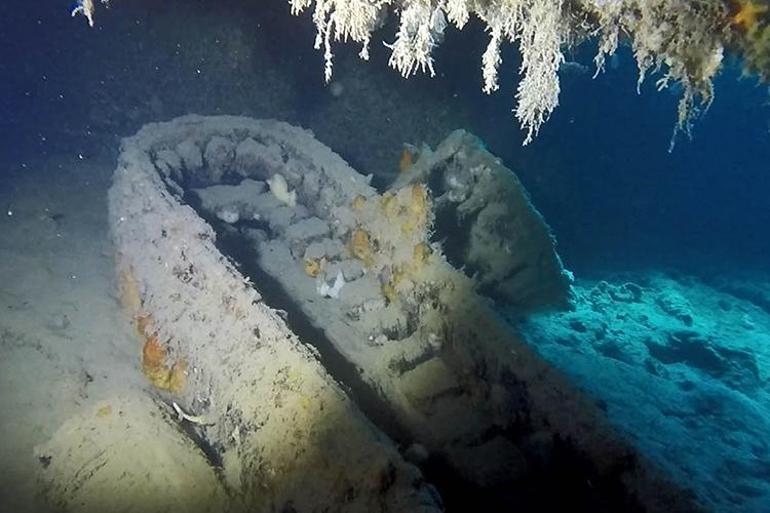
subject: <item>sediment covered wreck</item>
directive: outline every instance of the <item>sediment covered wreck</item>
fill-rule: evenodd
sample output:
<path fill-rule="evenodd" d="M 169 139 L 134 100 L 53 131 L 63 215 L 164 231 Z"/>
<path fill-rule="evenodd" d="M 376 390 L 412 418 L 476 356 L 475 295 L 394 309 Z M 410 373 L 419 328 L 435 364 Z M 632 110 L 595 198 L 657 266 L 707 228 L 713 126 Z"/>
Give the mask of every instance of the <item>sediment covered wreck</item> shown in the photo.
<path fill-rule="evenodd" d="M 163 426 L 180 422 L 185 429 L 171 432 L 198 457 L 200 479 L 209 480 L 209 511 L 431 511 L 518 506 L 525 511 L 571 502 L 577 510 L 692 511 L 691 499 L 666 481 L 608 426 L 600 409 L 539 358 L 494 310 L 494 301 L 503 301 L 522 312 L 569 306 L 570 274 L 562 267 L 549 230 L 516 177 L 467 132 L 456 131 L 435 149 L 421 148 L 410 165 L 387 190 L 379 190 L 309 132 L 278 121 L 230 117 L 187 116 L 165 123 L 151 124 L 124 141 L 110 196 L 110 215 L 122 302 L 135 324 L 142 346 L 142 368 L 153 385 L 151 397 L 125 399 L 135 408 L 166 410 L 166 415 L 139 415 Z M 52 499 L 66 506 L 87 503 L 86 486 L 72 486 L 66 457 L 44 470 Z M 42 452 L 62 454 L 64 442 L 55 437 Z M 87 415 L 67 431 L 87 430 Z"/>

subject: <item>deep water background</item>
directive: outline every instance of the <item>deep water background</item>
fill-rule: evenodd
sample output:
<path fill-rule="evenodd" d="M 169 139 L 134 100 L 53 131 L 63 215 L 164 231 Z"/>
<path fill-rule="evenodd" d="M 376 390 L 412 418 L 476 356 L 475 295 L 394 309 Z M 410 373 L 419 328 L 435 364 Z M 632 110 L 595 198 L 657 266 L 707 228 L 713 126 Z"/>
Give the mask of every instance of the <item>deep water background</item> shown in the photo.
<path fill-rule="evenodd" d="M 656 92 L 652 76 L 636 94 L 636 68 L 628 50 L 621 50 L 598 78 L 591 79 L 594 48 L 588 43 L 567 58 L 587 66 L 586 72 L 563 72 L 561 104 L 534 143 L 524 149 L 512 113 L 518 58 L 514 48 L 505 50 L 500 91 L 490 97 L 480 93 L 479 59 L 487 40 L 478 22 L 461 32 L 450 29 L 436 56 L 439 77 L 403 79 L 385 66 L 387 50 L 374 43 L 371 63 L 358 61 L 354 46 L 338 45 L 334 78 L 345 86 L 342 98 L 334 98 L 322 83 L 322 56 L 312 48 L 314 28 L 308 17 L 291 18 L 285 0 L 255 2 L 183 0 L 163 2 L 116 0 L 110 10 L 100 9 L 93 30 L 82 17 L 70 18 L 68 2 L 3 3 L 0 7 L 2 54 L 0 61 L 0 133 L 5 161 L 20 164 L 32 155 L 116 153 L 118 141 L 147 122 L 189 113 L 226 113 L 279 118 L 306 126 L 363 172 L 372 172 L 385 179 L 395 171 L 402 142 L 435 144 L 450 130 L 461 126 L 478 134 L 522 179 L 557 236 L 560 251 L 568 267 L 580 272 L 672 265 L 694 271 L 702 267 L 762 266 L 769 251 L 770 191 L 767 87 L 740 76 L 740 64 L 730 55 L 718 81 L 715 102 L 694 127 L 692 142 L 681 134 L 672 153 L 667 152 L 676 114 L 677 90 Z M 385 26 L 382 37 L 389 41 L 395 27 Z"/>
<path fill-rule="evenodd" d="M 545 186 L 535 177 L 531 187 L 537 203 L 559 235 L 560 247 L 567 260 L 578 266 L 613 268 L 670 265 L 692 272 L 704 265 L 740 268 L 745 265 L 766 268 L 769 251 L 770 193 L 770 147 L 768 89 L 749 78 L 741 79 L 739 64 L 730 58 L 716 84 L 717 98 L 693 128 L 693 140 L 680 133 L 671 154 L 667 150 L 678 100 L 677 91 L 656 93 L 653 79 L 646 82 L 640 96 L 634 93 L 636 77 L 630 52 L 622 52 L 620 66 L 591 81 L 588 77 L 565 78 L 561 106 L 531 151 L 543 155 L 556 148 L 553 165 L 558 169 Z"/>

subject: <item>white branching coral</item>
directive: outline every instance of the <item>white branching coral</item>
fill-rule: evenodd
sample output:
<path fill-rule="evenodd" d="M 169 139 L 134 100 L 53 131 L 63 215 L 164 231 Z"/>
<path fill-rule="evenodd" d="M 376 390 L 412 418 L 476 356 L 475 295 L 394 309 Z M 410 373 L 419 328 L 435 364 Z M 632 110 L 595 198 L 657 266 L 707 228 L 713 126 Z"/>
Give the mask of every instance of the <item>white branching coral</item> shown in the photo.
<path fill-rule="evenodd" d="M 725 0 L 288 0 L 294 16 L 310 8 L 316 29 L 315 47 L 324 52 L 324 78 L 329 82 L 333 74 L 333 43 L 352 41 L 361 45 L 360 58 L 369 59 L 369 48 L 374 32 L 384 25 L 389 15 L 398 16 L 398 27 L 394 42 L 385 44 L 391 51 L 388 64 L 406 78 L 420 71 L 435 76 L 433 51 L 442 41 L 448 25 L 462 30 L 474 15 L 485 24 L 490 39 L 481 59 L 483 91 L 489 94 L 497 90 L 501 47 L 506 42 L 518 45 L 522 60 L 519 71 L 521 77 L 516 92 L 515 115 L 525 133 L 524 144 L 531 142 L 559 102 L 560 85 L 558 71 L 564 62 L 563 49 L 590 37 L 598 37 L 598 52 L 595 58 L 597 74 L 603 69 L 605 58 L 616 51 L 622 39 L 629 41 L 638 67 L 640 84 L 649 72 L 660 72 L 663 76 L 657 82 L 658 88 L 666 88 L 672 81 L 681 84 L 683 92 L 678 109 L 678 121 L 674 134 L 681 130 L 688 132 L 694 115 L 709 105 L 713 97 L 712 81 L 720 68 L 724 47 L 731 37 L 729 33 L 730 13 Z M 79 0 L 71 14 L 83 14 L 92 26 L 96 3 L 107 4 L 109 0 Z"/>
<path fill-rule="evenodd" d="M 435 75 L 432 51 L 441 42 L 447 24 L 463 29 L 473 14 L 486 24 L 490 40 L 481 58 L 483 91 L 489 94 L 497 90 L 501 45 L 505 42 L 517 44 L 522 57 L 519 73 L 521 77 L 516 93 L 515 115 L 525 133 L 524 144 L 530 143 L 558 104 L 560 89 L 558 72 L 564 60 L 562 48 L 583 39 L 598 35 L 599 51 L 595 59 L 598 74 L 603 69 L 605 58 L 617 50 L 622 35 L 629 38 L 639 69 L 639 83 L 643 81 L 649 71 L 661 71 L 664 77 L 656 83 L 661 89 L 674 80 L 683 86 L 676 130 L 688 130 L 692 119 L 702 105 L 707 107 L 713 97 L 711 82 L 720 67 L 724 34 L 719 33 L 727 18 L 725 3 L 719 0 L 538 0 L 289 0 L 294 14 L 315 5 L 314 20 L 318 29 L 315 47 L 324 49 L 326 81 L 330 80 L 332 69 L 331 42 L 352 39 L 364 45 L 361 56 L 367 59 L 371 34 L 391 14 L 399 16 L 399 27 L 394 44 L 386 44 L 392 51 L 388 64 L 407 78 L 418 71 Z"/>
<path fill-rule="evenodd" d="M 391 45 L 387 45 L 392 51 L 389 61 L 389 65 L 400 72 L 405 78 L 415 74 L 418 68 L 424 73 L 429 72 L 431 76 L 435 75 L 432 56 L 433 48 L 441 41 L 446 24 L 446 19 L 442 10 L 443 2 L 436 3 L 423 0 L 412 0 L 404 3 L 401 13 L 399 30 L 395 42 Z"/>
<path fill-rule="evenodd" d="M 469 20 L 470 18 L 470 12 L 466 0 L 447 0 L 444 7 L 448 20 L 455 25 L 458 29 L 462 29 Z"/>
<path fill-rule="evenodd" d="M 562 17 L 562 0 L 515 0 L 489 4 L 487 8 L 477 11 L 478 16 L 487 24 L 490 41 L 482 57 L 483 91 L 489 94 L 498 89 L 498 68 L 501 62 L 500 49 L 503 41 L 518 42 L 522 58 L 520 70 L 521 79 L 516 92 L 517 103 L 515 115 L 526 134 L 524 144 L 531 142 L 541 126 L 557 106 L 560 89 L 558 71 L 564 60 L 561 50 L 566 26 Z"/>
<path fill-rule="evenodd" d="M 332 41 L 340 41 L 344 42 L 351 40 L 361 44 L 362 48 L 359 54 L 362 59 L 368 60 L 369 55 L 368 51 L 372 32 L 383 22 L 385 14 L 385 8 L 393 0 L 289 0 L 292 14 L 297 15 L 315 3 L 313 20 L 317 28 L 317 33 L 315 41 L 315 49 L 323 48 L 325 63 L 325 78 L 327 82 L 331 80 L 333 54 L 331 48 Z"/>
<path fill-rule="evenodd" d="M 558 71 L 564 59 L 561 49 L 562 42 L 561 15 L 562 0 L 534 0 L 522 18 L 518 44 L 522 55 L 521 76 L 516 95 L 517 101 L 516 116 L 526 133 L 524 145 L 529 143 L 557 105 L 560 89 Z"/>
<path fill-rule="evenodd" d="M 313 19 L 317 26 L 316 48 L 324 48 L 326 81 L 330 80 L 332 71 L 331 42 L 352 39 L 368 47 L 371 32 L 384 18 L 388 7 L 399 16 L 399 29 L 394 43 L 385 45 L 392 51 L 388 64 L 407 78 L 419 71 L 435 76 L 432 52 L 442 40 L 448 21 L 460 30 L 465 26 L 473 13 L 486 23 L 491 39 L 482 57 L 483 90 L 489 94 L 498 89 L 498 69 L 501 62 L 500 49 L 503 42 L 518 42 L 523 58 L 520 73 L 522 77 L 516 95 L 517 101 L 516 116 L 526 133 L 525 144 L 529 143 L 558 103 L 559 89 L 558 69 L 564 59 L 561 50 L 563 39 L 562 32 L 569 27 L 562 17 L 562 0 L 290 0 L 294 15 L 315 4 Z"/>
<path fill-rule="evenodd" d="M 71 12 L 71 16 L 81 15 L 85 16 L 89 24 L 89 26 L 94 27 L 95 0 L 77 0 Z M 108 6 L 109 0 L 101 0 L 101 4 L 102 3 Z"/>
<path fill-rule="evenodd" d="M 638 89 L 650 71 L 663 73 L 662 77 L 656 81 L 657 89 L 665 89 L 673 82 L 680 84 L 683 92 L 677 108 L 677 120 L 671 142 L 673 146 L 677 133 L 682 131 L 689 135 L 692 122 L 699 112 L 708 108 L 714 98 L 713 81 L 721 66 L 724 50 L 724 43 L 728 38 L 727 30 L 728 10 L 725 3 L 707 0 L 593 0 L 585 6 L 598 18 L 600 35 L 599 52 L 596 57 L 597 73 L 603 67 L 605 56 L 610 55 L 617 49 L 620 32 L 628 34 L 631 47 L 639 70 Z"/>
<path fill-rule="evenodd" d="M 516 40 L 523 15 L 524 2 L 511 3 L 509 9 L 503 10 L 491 7 L 477 11 L 477 15 L 486 23 L 490 37 L 490 41 L 482 57 L 482 73 L 484 82 L 483 89 L 485 93 L 490 94 L 498 89 L 498 69 L 501 62 L 500 52 L 503 41 L 513 42 Z"/>

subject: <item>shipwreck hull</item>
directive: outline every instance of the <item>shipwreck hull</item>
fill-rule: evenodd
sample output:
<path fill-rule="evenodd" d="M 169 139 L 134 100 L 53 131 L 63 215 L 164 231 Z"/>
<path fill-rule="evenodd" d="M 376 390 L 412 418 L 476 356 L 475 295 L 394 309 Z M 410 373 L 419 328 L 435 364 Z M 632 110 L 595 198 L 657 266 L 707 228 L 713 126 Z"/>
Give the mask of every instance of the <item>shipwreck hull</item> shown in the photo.
<path fill-rule="evenodd" d="M 215 248 L 216 233 L 188 206 L 181 203 L 153 162 L 157 152 L 197 134 L 209 138 L 218 130 L 202 118 L 189 118 L 184 122 L 147 126 L 133 138 L 125 139 L 109 197 L 111 229 L 117 257 L 117 272 L 122 303 L 135 324 L 142 351 L 142 367 L 153 386 L 150 393 L 163 408 L 149 400 L 138 403 L 157 410 L 149 415 L 156 423 L 178 423 L 187 431 L 170 430 L 189 441 L 175 445 L 197 446 L 198 462 L 209 460 L 212 501 L 176 501 L 178 511 L 440 511 L 437 494 L 425 484 L 418 469 L 403 460 L 392 443 L 364 417 L 321 366 L 316 356 L 288 329 L 282 316 L 264 303 L 254 286 Z M 60 457 L 45 471 L 49 499 L 61 509 L 75 511 L 165 511 L 169 501 L 145 496 L 152 483 L 164 483 L 164 467 L 147 468 L 125 451 L 130 444 L 110 444 L 104 439 L 97 440 L 95 453 L 106 462 L 120 459 L 126 468 L 106 474 L 114 465 L 96 465 L 85 479 L 78 470 L 77 458 Z M 110 498 L 82 492 L 113 477 L 138 495 L 120 494 Z M 78 454 L 60 447 L 72 438 L 57 437 L 39 450 L 41 455 Z M 145 432 L 147 451 L 164 453 L 166 437 L 154 440 L 155 426 Z M 66 432 L 87 431 L 91 416 L 74 417 Z M 186 487 L 191 498 L 204 486 L 191 480 Z M 222 120 L 226 136 L 236 133 L 239 125 Z M 148 427 L 135 422 L 131 427 L 133 435 Z M 139 481 L 131 466 L 141 469 Z"/>
<path fill-rule="evenodd" d="M 290 507 L 297 511 L 438 511 L 440 500 L 410 460 L 423 468 L 456 510 L 476 506 L 532 509 L 577 500 L 581 506 L 639 507 L 651 511 L 688 511 L 694 508 L 687 495 L 671 486 L 608 426 L 601 411 L 537 356 L 497 314 L 480 289 L 514 303 L 522 311 L 566 306 L 569 299 L 569 274 L 561 267 L 550 232 L 518 181 L 473 138 L 456 132 L 433 153 L 427 150 L 390 190 L 379 191 L 309 132 L 281 122 L 234 117 L 185 116 L 167 123 L 151 124 L 124 142 L 110 197 L 110 216 L 123 304 L 135 322 L 143 349 L 143 368 L 160 399 L 174 407 L 216 461 L 230 499 L 260 512 Z M 468 214 L 461 223 L 435 223 L 445 212 Z M 461 194 L 436 185 L 460 180 L 467 189 Z M 365 418 L 334 379 L 341 381 L 378 429 Z M 461 249 L 448 259 L 441 244 L 453 239 Z M 495 208 L 485 209 L 484 195 L 492 192 Z M 551 494 L 562 486 L 571 493 L 556 499 Z M 459 270 L 467 264 L 476 270 L 471 277 Z M 503 241 L 509 237 L 518 244 L 512 251 Z M 390 440 L 400 443 L 404 459 Z M 516 223 L 499 222 L 512 215 Z"/>

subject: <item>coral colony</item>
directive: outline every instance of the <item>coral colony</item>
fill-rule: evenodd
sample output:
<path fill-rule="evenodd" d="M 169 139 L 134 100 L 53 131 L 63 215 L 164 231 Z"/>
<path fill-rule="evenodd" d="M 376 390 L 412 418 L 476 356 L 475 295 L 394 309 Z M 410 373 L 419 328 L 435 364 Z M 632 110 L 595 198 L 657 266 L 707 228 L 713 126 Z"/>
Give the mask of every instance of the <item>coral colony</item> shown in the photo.
<path fill-rule="evenodd" d="M 745 70 L 765 81 L 770 77 L 770 18 L 765 0 L 581 0 L 573 2 L 556 0 L 289 0 L 292 14 L 298 15 L 312 7 L 312 18 L 317 28 L 315 47 L 323 51 L 325 81 L 331 81 L 333 66 L 332 43 L 352 41 L 361 45 L 360 57 L 368 60 L 370 44 L 389 16 L 399 16 L 399 28 L 392 43 L 384 42 L 391 51 L 389 65 L 407 78 L 419 72 L 435 75 L 433 51 L 443 40 L 450 28 L 463 29 L 473 15 L 486 25 L 489 42 L 481 58 L 484 93 L 497 91 L 501 44 L 505 42 L 517 44 L 522 57 L 516 94 L 515 116 L 525 134 L 524 144 L 531 142 L 559 102 L 560 85 L 558 71 L 565 61 L 564 51 L 589 40 L 597 40 L 596 71 L 601 72 L 607 57 L 613 55 L 621 43 L 630 45 L 638 67 L 640 84 L 651 71 L 660 75 L 655 84 L 659 90 L 676 83 L 682 86 L 673 138 L 681 131 L 689 134 L 692 121 L 714 100 L 713 80 L 719 71 L 726 51 L 742 55 Z M 96 0 L 79 0 L 71 14 L 83 14 L 93 26 Z"/>

